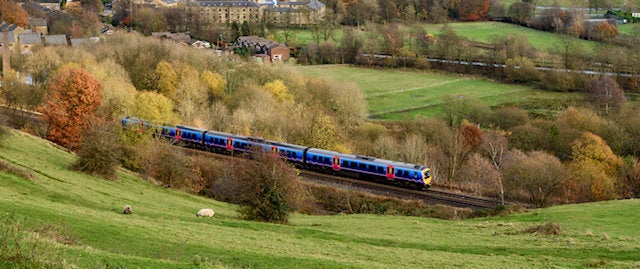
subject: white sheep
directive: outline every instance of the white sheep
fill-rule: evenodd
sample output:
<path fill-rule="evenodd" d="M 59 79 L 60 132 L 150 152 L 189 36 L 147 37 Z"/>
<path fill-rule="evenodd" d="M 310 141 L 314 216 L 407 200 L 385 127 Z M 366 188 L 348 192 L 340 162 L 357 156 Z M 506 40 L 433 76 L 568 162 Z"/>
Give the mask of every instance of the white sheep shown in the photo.
<path fill-rule="evenodd" d="M 132 214 L 132 207 L 129 205 L 125 205 L 123 209 L 123 214 Z"/>
<path fill-rule="evenodd" d="M 196 213 L 196 217 L 201 217 L 199 216 L 206 217 L 212 218 L 215 213 L 214 210 L 207 208 L 203 209 L 201 209 Z"/>

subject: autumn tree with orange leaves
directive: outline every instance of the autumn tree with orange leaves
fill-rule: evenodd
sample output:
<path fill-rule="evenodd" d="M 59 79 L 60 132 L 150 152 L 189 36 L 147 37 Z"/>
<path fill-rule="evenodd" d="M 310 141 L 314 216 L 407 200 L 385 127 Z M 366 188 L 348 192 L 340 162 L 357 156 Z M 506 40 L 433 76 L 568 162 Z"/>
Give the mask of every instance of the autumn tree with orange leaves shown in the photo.
<path fill-rule="evenodd" d="M 73 150 L 77 150 L 81 144 L 83 129 L 98 107 L 101 103 L 101 93 L 102 87 L 99 81 L 82 68 L 63 66 L 51 80 L 47 88 L 44 105 L 39 109 L 49 126 L 47 134 L 47 138 L 56 143 Z"/>
<path fill-rule="evenodd" d="M 487 18 L 489 12 L 490 2 L 489 0 L 460 0 L 458 7 L 458 11 L 460 19 L 464 21 L 474 21 L 483 20 Z"/>
<path fill-rule="evenodd" d="M 23 27 L 28 25 L 28 15 L 26 11 L 17 3 L 13 1 L 0 0 L 0 20 L 10 23 L 18 25 Z"/>

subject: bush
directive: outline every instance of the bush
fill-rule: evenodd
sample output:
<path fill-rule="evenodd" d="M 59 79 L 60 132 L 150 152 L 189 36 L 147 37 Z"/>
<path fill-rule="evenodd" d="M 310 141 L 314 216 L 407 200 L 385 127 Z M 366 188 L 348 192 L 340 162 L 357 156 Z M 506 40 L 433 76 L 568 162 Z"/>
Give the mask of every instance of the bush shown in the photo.
<path fill-rule="evenodd" d="M 189 187 L 188 183 L 194 176 L 193 161 L 181 150 L 177 150 L 175 146 L 160 138 L 148 141 L 142 145 L 141 159 L 143 160 L 141 168 L 144 176 L 148 179 L 153 179 L 159 184 L 169 188 L 181 189 L 185 189 Z"/>
<path fill-rule="evenodd" d="M 115 179 L 117 176 L 117 168 L 119 163 L 121 152 L 120 142 L 117 135 L 114 131 L 116 128 L 115 124 L 105 122 L 101 120 L 94 120 L 88 124 L 88 127 L 84 133 L 80 150 L 78 154 L 79 157 L 71 167 L 72 169 L 84 172 L 89 174 L 103 176 L 110 179 Z"/>
<path fill-rule="evenodd" d="M 270 154 L 255 154 L 252 161 L 241 162 L 233 171 L 233 180 L 241 185 L 240 214 L 246 219 L 277 223 L 288 223 L 289 213 L 297 209 L 299 200 L 298 194 L 299 188 L 297 170 L 278 157 Z"/>

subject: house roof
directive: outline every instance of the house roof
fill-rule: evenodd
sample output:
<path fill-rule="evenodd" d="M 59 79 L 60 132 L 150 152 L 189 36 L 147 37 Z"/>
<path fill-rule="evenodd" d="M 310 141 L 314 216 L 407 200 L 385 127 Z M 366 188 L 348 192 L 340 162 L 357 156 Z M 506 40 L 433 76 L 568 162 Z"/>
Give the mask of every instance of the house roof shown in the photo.
<path fill-rule="evenodd" d="M 58 34 L 60 35 L 45 35 L 45 44 L 50 45 L 68 45 L 67 42 L 66 35 L 62 34 Z"/>
<path fill-rule="evenodd" d="M 0 22 L 0 31 L 5 32 L 10 32 L 16 29 L 19 26 L 12 24 L 1 21 Z"/>
<path fill-rule="evenodd" d="M 38 33 L 27 33 L 23 34 L 19 34 L 18 37 L 18 38 L 21 44 L 40 44 L 42 43 L 42 39 L 40 34 Z"/>
<path fill-rule="evenodd" d="M 36 27 L 41 26 L 47 26 L 47 21 L 43 18 L 29 18 L 28 23 L 29 21 L 29 25 Z"/>
<path fill-rule="evenodd" d="M 34 2 L 39 3 L 46 3 L 51 4 L 60 3 L 60 0 L 33 0 Z"/>
<path fill-rule="evenodd" d="M 198 1 L 198 5 L 205 7 L 256 7 L 260 6 L 257 3 L 248 1 Z"/>

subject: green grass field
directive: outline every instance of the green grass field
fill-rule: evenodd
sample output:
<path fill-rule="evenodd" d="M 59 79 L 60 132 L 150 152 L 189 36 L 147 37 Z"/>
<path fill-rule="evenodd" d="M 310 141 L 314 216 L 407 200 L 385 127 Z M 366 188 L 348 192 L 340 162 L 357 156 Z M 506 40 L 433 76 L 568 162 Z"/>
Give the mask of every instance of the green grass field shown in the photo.
<path fill-rule="evenodd" d="M 561 40 L 564 36 L 552 33 L 532 29 L 507 23 L 497 22 L 455 22 L 447 24 L 454 29 L 457 34 L 472 41 L 484 43 L 489 43 L 497 37 L 519 34 L 524 36 L 528 39 L 532 46 L 539 50 L 549 52 L 554 52 L 561 42 Z M 295 30 L 291 45 L 303 46 L 312 41 L 312 36 L 310 32 L 305 30 Z M 567 37 L 580 44 L 587 52 L 592 51 L 597 48 L 598 43 L 577 38 Z M 444 24 L 422 24 L 426 31 L 437 36 Z M 335 44 L 339 44 L 342 37 L 342 30 L 335 30 L 333 35 Z M 276 35 L 278 41 L 284 42 L 284 37 L 280 35 Z M 622 31 L 625 33 L 630 26 L 622 26 Z M 406 25 L 402 30 L 408 32 L 409 30 Z"/>
<path fill-rule="evenodd" d="M 528 39 L 532 46 L 541 51 L 553 52 L 564 36 L 548 32 L 536 30 L 512 24 L 499 22 L 457 22 L 448 24 L 459 35 L 473 41 L 485 43 L 489 43 L 497 37 L 503 37 L 509 35 L 514 35 L 518 34 L 524 36 Z M 588 50 L 594 50 L 598 44 L 597 42 L 589 41 L 576 38 L 570 38 Z M 428 33 L 432 33 L 438 35 L 443 25 L 441 24 L 425 24 L 424 26 Z"/>
<path fill-rule="evenodd" d="M 355 82 L 365 93 L 371 117 L 376 119 L 393 120 L 412 118 L 418 115 L 426 117 L 433 117 L 442 111 L 443 95 L 464 95 L 476 98 L 489 106 L 512 105 L 519 105 L 534 108 L 536 107 L 526 104 L 546 103 L 550 100 L 558 100 L 562 102 L 573 102 L 581 98 L 580 94 L 542 91 L 525 86 L 499 83 L 480 78 L 474 78 L 447 73 L 427 71 L 421 72 L 401 70 L 377 69 L 362 68 L 345 65 L 324 65 L 320 66 L 300 66 L 299 70 L 305 74 L 335 81 L 346 81 Z M 537 113 L 541 111 L 531 111 Z"/>
<path fill-rule="evenodd" d="M 629 35 L 633 35 L 636 27 L 640 27 L 638 24 L 626 24 L 622 25 L 617 25 L 617 27 L 619 31 L 619 33 Z"/>
<path fill-rule="evenodd" d="M 34 177 L 27 179 L 0 171 L 0 230 L 5 233 L 10 214 L 20 223 L 22 236 L 39 239 L 39 249 L 45 253 L 55 253 L 78 268 L 501 268 L 507 265 L 511 268 L 575 268 L 588 267 L 617 268 L 639 268 L 640 236 L 636 226 L 640 221 L 640 200 L 616 201 L 555 207 L 504 217 L 452 221 L 400 216 L 353 215 L 313 216 L 294 214 L 290 226 L 245 221 L 238 218 L 235 206 L 153 185 L 130 172 L 121 169 L 117 182 L 68 171 L 67 167 L 73 162 L 75 156 L 34 137 L 14 131 L 0 142 L 0 160 L 31 173 Z M 551 222 L 563 229 L 561 235 L 549 235 L 521 232 L 531 227 Z M 213 207 L 217 214 L 211 219 L 195 218 L 194 213 L 201 207 Z M 133 205 L 133 215 L 120 214 L 124 204 Z M 0 247 L 6 246 L 11 238 L 2 237 Z"/>

